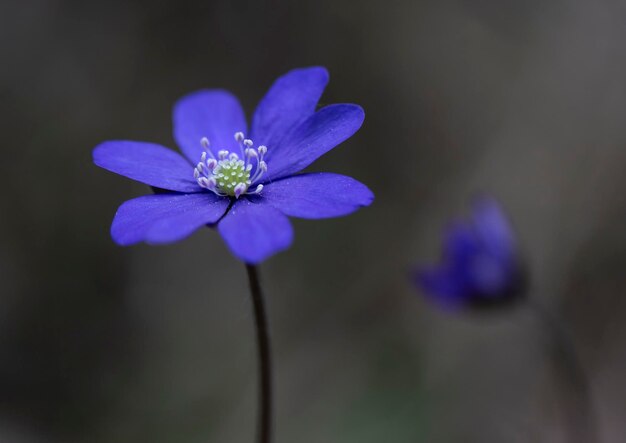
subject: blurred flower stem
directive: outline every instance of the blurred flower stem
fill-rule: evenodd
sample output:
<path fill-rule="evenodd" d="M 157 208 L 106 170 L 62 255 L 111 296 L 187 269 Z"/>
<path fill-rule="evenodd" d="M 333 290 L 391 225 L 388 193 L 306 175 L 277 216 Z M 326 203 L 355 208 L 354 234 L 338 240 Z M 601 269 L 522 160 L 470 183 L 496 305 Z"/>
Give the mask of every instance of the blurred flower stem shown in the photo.
<path fill-rule="evenodd" d="M 258 443 L 270 443 L 272 431 L 272 382 L 271 367 L 270 344 L 269 333 L 262 289 L 260 283 L 259 275 L 257 266 L 249 264 L 246 265 L 254 310 L 258 352 L 259 401 L 258 422 Z"/>
<path fill-rule="evenodd" d="M 530 296 L 527 300 L 527 304 L 532 314 L 542 326 L 545 331 L 548 345 L 548 351 L 551 355 L 554 367 L 561 383 L 561 394 L 566 422 L 567 442 L 572 443 L 583 443 L 600 442 L 588 376 L 583 367 L 570 333 L 558 315 L 551 309 Z"/>

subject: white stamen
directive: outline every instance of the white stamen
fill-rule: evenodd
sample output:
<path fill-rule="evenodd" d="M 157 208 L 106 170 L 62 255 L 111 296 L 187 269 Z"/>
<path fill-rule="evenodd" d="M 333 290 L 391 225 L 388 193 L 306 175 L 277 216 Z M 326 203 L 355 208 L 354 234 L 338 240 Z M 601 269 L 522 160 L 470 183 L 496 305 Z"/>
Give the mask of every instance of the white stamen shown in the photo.
<path fill-rule="evenodd" d="M 205 137 L 201 138 L 201 143 L 205 150 L 201 155 L 201 160 L 196 166 L 193 173 L 198 185 L 213 192 L 217 195 L 226 197 L 231 196 L 237 198 L 245 194 L 259 194 L 263 189 L 263 184 L 257 183 L 268 169 L 268 165 L 263 159 L 268 150 L 266 146 L 262 145 L 255 149 L 252 140 L 246 139 L 243 132 L 238 132 L 233 135 L 239 145 L 239 149 L 237 153 L 226 150 L 217 150 L 217 159 L 209 147 L 209 140 Z M 252 183 L 256 183 L 255 190 L 248 190 Z M 252 170 L 256 171 L 251 174 Z"/>
<path fill-rule="evenodd" d="M 247 187 L 244 183 L 240 183 L 235 186 L 234 191 L 235 197 L 237 198 L 246 191 Z"/>

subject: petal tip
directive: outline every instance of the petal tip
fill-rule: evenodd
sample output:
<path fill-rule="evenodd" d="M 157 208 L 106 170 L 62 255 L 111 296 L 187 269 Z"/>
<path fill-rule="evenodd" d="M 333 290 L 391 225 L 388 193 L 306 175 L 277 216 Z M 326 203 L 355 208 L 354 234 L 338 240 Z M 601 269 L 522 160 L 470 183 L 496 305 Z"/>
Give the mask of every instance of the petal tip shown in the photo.
<path fill-rule="evenodd" d="M 365 112 L 364 108 L 359 105 L 351 103 L 340 103 L 326 106 L 326 108 L 331 108 L 335 112 L 340 113 L 344 119 L 351 121 L 353 127 L 353 131 L 356 132 L 360 129 L 365 119 Z"/>
<path fill-rule="evenodd" d="M 95 146 L 92 151 L 92 161 L 96 166 L 103 167 L 103 156 L 107 150 L 111 145 L 115 141 L 104 141 Z"/>
<path fill-rule="evenodd" d="M 119 229 L 116 225 L 114 221 L 110 229 L 111 238 L 116 245 L 123 247 L 131 246 L 137 244 L 141 240 L 131 239 L 129 238 L 124 231 Z"/>
<path fill-rule="evenodd" d="M 364 201 L 361 204 L 362 207 L 366 207 L 371 205 L 374 201 L 375 199 L 375 195 L 372 190 L 368 187 L 366 185 L 362 184 L 364 188 L 365 194 L 363 198 Z"/>
<path fill-rule="evenodd" d="M 176 101 L 174 105 L 175 107 L 180 103 L 186 100 L 197 98 L 198 99 L 203 99 L 208 97 L 212 97 L 219 96 L 227 98 L 232 98 L 236 99 L 236 97 L 233 93 L 226 89 L 220 88 L 204 88 L 198 90 L 187 93 L 182 96 Z"/>
<path fill-rule="evenodd" d="M 100 143 L 93 148 L 92 153 L 92 160 L 95 165 L 104 169 L 111 170 L 111 162 L 123 154 L 123 150 L 120 151 L 120 146 L 125 147 L 125 145 L 133 143 L 132 141 L 126 140 L 108 140 Z"/>
<path fill-rule="evenodd" d="M 330 75 L 328 70 L 324 66 L 318 65 L 314 65 L 312 66 L 295 68 L 282 75 L 280 78 L 285 77 L 289 77 L 293 75 L 300 75 L 304 74 L 310 76 L 310 79 L 319 81 L 321 84 L 326 85 L 329 81 Z"/>
<path fill-rule="evenodd" d="M 352 105 L 355 109 L 355 113 L 358 118 L 360 121 L 359 128 L 361 127 L 365 119 L 365 112 L 364 108 L 359 105 L 354 104 Z"/>

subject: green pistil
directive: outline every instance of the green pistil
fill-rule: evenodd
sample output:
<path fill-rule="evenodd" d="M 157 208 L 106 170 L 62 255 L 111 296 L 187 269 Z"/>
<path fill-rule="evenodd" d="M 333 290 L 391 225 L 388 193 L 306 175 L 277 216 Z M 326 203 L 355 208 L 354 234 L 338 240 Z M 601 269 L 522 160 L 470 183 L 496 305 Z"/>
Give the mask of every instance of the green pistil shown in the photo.
<path fill-rule="evenodd" d="M 250 184 L 250 170 L 247 169 L 244 161 L 237 159 L 225 159 L 219 161 L 213 172 L 216 182 L 216 186 L 219 191 L 230 196 L 235 196 L 235 189 L 237 185 L 242 184 L 247 188 Z"/>

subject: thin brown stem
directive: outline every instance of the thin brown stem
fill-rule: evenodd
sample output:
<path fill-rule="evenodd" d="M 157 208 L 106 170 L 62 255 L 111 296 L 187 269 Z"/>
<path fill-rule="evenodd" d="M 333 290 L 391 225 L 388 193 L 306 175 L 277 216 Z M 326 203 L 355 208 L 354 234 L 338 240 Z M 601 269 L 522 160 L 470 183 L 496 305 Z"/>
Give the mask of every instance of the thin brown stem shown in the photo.
<path fill-rule="evenodd" d="M 254 309 L 256 331 L 258 351 L 259 391 L 258 434 L 258 443 L 270 443 L 272 435 L 272 386 L 271 361 L 269 331 L 264 301 L 263 293 L 261 288 L 258 270 L 255 265 L 246 264 L 249 282 Z"/>

